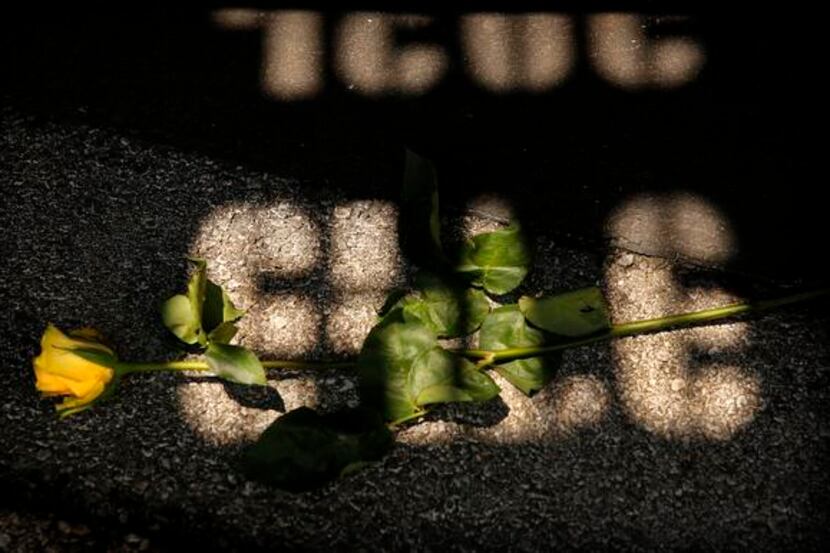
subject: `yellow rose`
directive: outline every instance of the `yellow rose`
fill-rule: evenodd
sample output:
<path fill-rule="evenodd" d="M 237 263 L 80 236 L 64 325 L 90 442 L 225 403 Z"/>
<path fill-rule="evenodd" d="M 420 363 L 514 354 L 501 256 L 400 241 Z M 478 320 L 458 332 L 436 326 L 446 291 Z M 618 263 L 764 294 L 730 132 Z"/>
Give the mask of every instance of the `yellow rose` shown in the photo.
<path fill-rule="evenodd" d="M 112 350 L 100 343 L 100 335 L 92 329 L 82 329 L 72 332 L 68 336 L 53 325 L 49 324 L 41 340 L 41 354 L 33 360 L 37 389 L 47 396 L 69 396 L 56 406 L 61 416 L 67 416 L 87 408 L 106 391 L 116 375 L 115 367 L 117 360 Z"/>

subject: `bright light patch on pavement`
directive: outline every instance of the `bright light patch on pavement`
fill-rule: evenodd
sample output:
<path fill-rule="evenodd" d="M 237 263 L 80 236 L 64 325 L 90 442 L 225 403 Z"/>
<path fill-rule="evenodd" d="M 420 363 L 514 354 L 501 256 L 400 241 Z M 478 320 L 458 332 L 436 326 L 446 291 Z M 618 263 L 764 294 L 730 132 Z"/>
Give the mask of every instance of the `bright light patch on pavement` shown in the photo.
<path fill-rule="evenodd" d="M 610 86 L 626 90 L 675 89 L 695 82 L 707 59 L 701 39 L 693 33 L 669 33 L 673 25 L 693 20 L 682 16 L 661 16 L 633 13 L 588 13 L 585 25 L 572 14 L 551 12 L 506 14 L 473 12 L 447 18 L 443 16 L 356 11 L 339 14 L 294 10 L 261 11 L 253 9 L 231 8 L 213 12 L 215 26 L 232 32 L 258 32 L 261 36 L 261 87 L 266 94 L 278 101 L 314 100 L 325 88 L 338 85 L 351 93 L 376 98 L 390 96 L 420 96 L 436 90 L 457 66 L 472 84 L 495 94 L 522 93 L 542 93 L 559 88 L 575 75 L 576 64 L 583 64 Z M 581 44 L 587 43 L 587 52 L 583 54 Z"/>
<path fill-rule="evenodd" d="M 470 14 L 462 16 L 460 24 L 461 38 L 468 56 L 468 73 L 485 88 L 500 93 L 524 89 L 532 91 L 543 91 L 559 85 L 568 75 L 575 60 L 572 21 L 565 15 L 540 13 L 515 15 L 495 14 Z"/>
<path fill-rule="evenodd" d="M 629 13 L 606 13 L 589 16 L 589 45 L 590 57 L 597 72 L 609 82 L 625 89 L 670 89 L 686 85 L 695 79 L 702 68 L 706 59 L 705 52 L 700 42 L 686 36 L 650 37 L 648 19 Z"/>
<path fill-rule="evenodd" d="M 615 340 L 612 345 L 618 395 L 624 410 L 632 420 L 655 434 L 678 439 L 701 438 L 717 440 L 728 439 L 752 421 L 760 405 L 760 378 L 751 366 L 751 357 L 747 352 L 748 323 L 732 323 Z M 606 282 L 613 319 L 618 323 L 716 307 L 741 301 L 721 289 L 685 288 L 676 277 L 676 267 L 669 259 L 681 256 L 705 262 L 725 262 L 735 251 L 735 241 L 728 220 L 704 198 L 684 193 L 661 197 L 645 196 L 632 199 L 612 216 L 608 229 L 616 240 L 643 247 L 657 257 L 636 256 L 632 253 L 618 252 L 607 261 Z M 731 361 L 723 362 L 717 357 L 728 353 Z M 696 360 L 702 352 L 710 357 Z M 735 365 L 731 359 L 746 361 Z"/>

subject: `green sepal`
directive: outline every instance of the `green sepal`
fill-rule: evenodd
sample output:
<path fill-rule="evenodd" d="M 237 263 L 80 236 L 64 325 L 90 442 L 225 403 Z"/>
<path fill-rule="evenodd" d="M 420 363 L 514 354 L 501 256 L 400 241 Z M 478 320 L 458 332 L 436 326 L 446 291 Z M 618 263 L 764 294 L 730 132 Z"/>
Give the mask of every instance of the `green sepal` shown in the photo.
<path fill-rule="evenodd" d="M 112 369 L 116 369 L 119 364 L 118 358 L 113 353 L 92 348 L 83 348 L 61 347 L 55 347 L 55 348 L 75 354 L 92 363 Z"/>

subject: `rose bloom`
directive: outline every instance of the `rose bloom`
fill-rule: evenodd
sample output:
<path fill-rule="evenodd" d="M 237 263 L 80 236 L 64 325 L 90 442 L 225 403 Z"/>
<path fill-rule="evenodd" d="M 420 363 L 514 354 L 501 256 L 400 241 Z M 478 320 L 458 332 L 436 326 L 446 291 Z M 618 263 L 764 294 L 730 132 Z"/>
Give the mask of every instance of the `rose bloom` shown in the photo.
<path fill-rule="evenodd" d="M 116 358 L 112 350 L 100 343 L 100 335 L 92 329 L 82 329 L 65 334 L 50 323 L 41 340 L 41 354 L 33 360 L 37 389 L 47 396 L 68 396 L 56 408 L 61 416 L 67 416 L 87 408 L 105 392 L 115 376 L 116 372 L 114 368 Z"/>

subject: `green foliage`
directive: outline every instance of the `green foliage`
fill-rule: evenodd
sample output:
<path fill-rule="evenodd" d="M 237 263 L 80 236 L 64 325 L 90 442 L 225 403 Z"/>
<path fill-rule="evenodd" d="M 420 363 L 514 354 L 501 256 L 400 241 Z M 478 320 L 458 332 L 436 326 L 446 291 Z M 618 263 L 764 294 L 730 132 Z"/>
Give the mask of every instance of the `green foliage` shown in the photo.
<path fill-rule="evenodd" d="M 407 320 L 403 309 L 398 308 L 389 313 L 371 332 L 364 343 L 358 362 L 358 367 L 362 397 L 366 404 L 380 411 L 388 421 L 403 421 L 425 413 L 424 407 L 429 404 L 453 401 L 486 401 L 498 394 L 498 388 L 486 374 L 478 373 L 470 362 L 447 352 L 438 346 L 436 334 L 418 320 Z"/>
<path fill-rule="evenodd" d="M 496 309 L 486 318 L 482 326 L 479 339 L 481 349 L 495 351 L 505 349 L 541 346 L 545 340 L 543 333 L 529 326 L 516 304 L 502 306 Z M 552 379 L 558 366 L 559 355 L 546 358 L 536 357 L 518 360 L 498 365 L 494 369 L 512 384 L 528 396 L 534 394 Z"/>
<path fill-rule="evenodd" d="M 610 329 L 610 324 L 606 304 L 600 289 L 596 287 L 590 287 L 553 296 L 538 298 L 522 297 L 519 301 L 519 307 L 526 318 L 534 325 L 544 330 L 558 335 L 570 337 L 581 337 Z"/>
<path fill-rule="evenodd" d="M 400 297 L 392 307 L 402 309 L 405 321 L 419 321 L 438 336 L 444 338 L 464 336 L 474 331 L 480 326 L 490 309 L 489 303 L 483 291 L 472 288 L 466 288 L 430 273 L 419 273 L 416 282 L 416 289 L 414 293 Z"/>
<path fill-rule="evenodd" d="M 420 322 L 406 321 L 401 310 L 397 309 L 387 315 L 368 335 L 363 345 L 358 361 L 358 368 L 361 387 L 361 395 L 366 404 L 380 411 L 387 420 L 398 420 L 413 416 L 422 411 L 415 402 L 415 397 L 408 391 L 409 376 L 414 361 L 421 355 L 437 346 L 437 336 Z"/>
<path fill-rule="evenodd" d="M 168 299 L 163 305 L 161 309 L 162 319 L 165 326 L 178 338 L 183 342 L 190 345 L 197 344 L 202 336 L 201 325 L 199 320 L 195 315 L 190 299 L 185 295 L 179 294 Z"/>
<path fill-rule="evenodd" d="M 242 466 L 250 478 L 291 491 L 303 491 L 318 487 L 337 477 L 355 472 L 370 462 L 380 460 L 394 443 L 394 439 L 381 417 L 374 411 L 358 408 L 322 415 L 309 408 L 301 407 L 278 418 L 245 453 Z"/>
<path fill-rule="evenodd" d="M 240 346 L 227 345 L 237 332 L 236 321 L 244 315 L 244 311 L 237 309 L 228 295 L 221 287 L 208 279 L 206 273 L 207 263 L 200 259 L 190 259 L 196 266 L 188 281 L 187 294 L 178 294 L 168 299 L 162 306 L 162 319 L 166 327 L 185 344 L 196 345 L 204 349 L 205 357 L 209 367 L 218 377 L 231 382 L 252 385 L 266 385 L 265 371 L 257 357 L 250 351 Z"/>
<path fill-rule="evenodd" d="M 211 343 L 228 344 L 238 331 L 238 329 L 234 322 L 223 322 L 213 329 L 208 336 L 208 341 Z"/>
<path fill-rule="evenodd" d="M 410 392 L 415 398 L 415 404 L 422 406 L 432 404 L 454 402 L 484 402 L 496 397 L 500 391 L 498 385 L 485 373 L 478 371 L 473 363 L 464 358 L 451 354 L 442 348 L 437 346 L 414 359 L 408 385 Z"/>
<path fill-rule="evenodd" d="M 378 315 L 381 319 L 383 318 L 397 308 L 402 300 L 409 294 L 408 290 L 400 288 L 396 288 L 390 291 L 382 307 L 378 311 Z"/>
<path fill-rule="evenodd" d="M 407 151 L 402 204 L 402 238 L 405 244 L 417 244 L 416 252 L 430 254 L 414 258 L 438 272 L 419 273 L 413 292 L 406 294 L 397 289 L 391 293 L 381 311 L 381 319 L 365 340 L 358 362 L 362 398 L 366 404 L 380 411 L 388 421 L 398 422 L 415 418 L 425 413 L 427 405 L 450 402 L 481 402 L 494 398 L 500 390 L 490 377 L 467 359 L 442 349 L 437 339 L 463 337 L 477 330 L 491 313 L 486 293 L 504 294 L 516 288 L 527 274 L 533 254 L 517 223 L 506 228 L 474 237 L 463 245 L 454 265 L 449 264 L 441 246 L 436 179 L 434 169 L 428 161 Z M 527 375 L 514 368 L 513 379 L 527 390 L 538 389 L 541 368 Z M 510 368 L 502 370 L 511 375 Z M 518 317 L 524 320 L 516 307 Z"/>
<path fill-rule="evenodd" d="M 207 345 L 207 341 L 202 324 L 203 305 L 205 300 L 207 283 L 206 268 L 206 261 L 202 259 L 191 258 L 190 261 L 196 265 L 195 269 L 192 273 L 188 283 L 186 296 L 190 304 L 193 319 L 198 326 L 197 335 L 198 342 L 203 346 Z"/>
<path fill-rule="evenodd" d="M 431 161 L 407 149 L 406 153 L 402 193 L 401 228 L 405 230 L 401 235 L 404 250 L 412 260 L 425 267 L 439 268 L 447 266 L 447 262 L 442 249 L 440 230 L 439 203 L 436 172 Z"/>
<path fill-rule="evenodd" d="M 267 384 L 264 368 L 256 356 L 251 352 L 243 347 L 218 343 L 210 343 L 204 353 L 209 367 L 218 377 L 231 382 L 248 385 L 263 385 Z"/>
<path fill-rule="evenodd" d="M 753 310 L 760 311 L 828 294 L 828 289 L 752 304 L 742 304 L 620 325 L 612 328 L 600 288 L 588 288 L 542 298 L 522 297 L 517 304 L 503 305 L 491 311 L 487 294 L 504 295 L 519 286 L 528 272 L 533 254 L 518 224 L 473 237 L 464 244 L 455 264 L 449 263 L 441 247 L 435 170 L 429 161 L 408 151 L 405 172 L 402 238 L 427 256 L 418 258 L 435 272 L 418 274 L 413 292 L 392 291 L 381 312 L 381 319 L 365 339 L 357 364 L 363 407 L 322 415 L 303 406 L 277 419 L 244 454 L 244 469 L 251 478 L 293 491 L 307 490 L 356 471 L 381 458 L 395 442 L 389 427 L 422 416 L 431 405 L 453 402 L 485 402 L 497 396 L 501 389 L 485 371 L 491 367 L 525 394 L 532 395 L 551 381 L 561 360 L 561 349 L 609 338 L 716 320 Z M 247 385 L 266 385 L 264 366 L 250 350 L 229 343 L 237 331 L 236 322 L 243 315 L 223 289 L 207 278 L 205 260 L 191 259 L 195 266 L 185 293 L 170 297 L 161 308 L 164 325 L 184 343 L 203 351 L 207 365 L 219 378 Z M 96 401 L 109 395 L 124 374 L 147 370 L 204 368 L 203 363 L 121 363 L 111 352 L 92 348 L 67 349 L 93 364 L 114 368 L 113 379 Z M 479 350 L 447 351 L 438 339 L 465 337 L 480 328 Z M 272 362 L 271 366 L 306 367 L 302 362 Z M 63 417 L 88 407 L 87 403 L 61 411 Z"/>
<path fill-rule="evenodd" d="M 381 457 L 394 442 L 386 423 L 399 424 L 425 414 L 431 405 L 453 402 L 485 402 L 499 395 L 500 388 L 486 372 L 462 355 L 444 349 L 438 339 L 465 337 L 480 328 L 480 348 L 486 352 L 543 346 L 548 335 L 529 324 L 562 336 L 574 337 L 594 333 L 609 326 L 606 311 L 599 290 L 589 289 L 542 299 L 522 298 L 519 304 L 503 305 L 491 311 L 487 294 L 504 295 L 519 286 L 528 272 L 533 254 L 518 224 L 473 237 L 464 244 L 451 264 L 442 249 L 435 170 L 430 161 L 407 151 L 401 218 L 402 240 L 410 257 L 432 272 L 419 271 L 413 291 L 394 290 L 379 313 L 381 317 L 364 342 L 357 363 L 362 407 L 322 416 L 309 408 L 299 408 L 277 419 L 245 454 L 245 468 L 250 477 L 296 492 L 316 487 L 335 477 L 348 474 Z M 165 305 L 162 316 L 169 329 L 185 343 L 202 345 L 210 368 L 221 378 L 245 384 L 265 384 L 265 372 L 256 357 L 242 347 L 227 345 L 236 332 L 235 322 L 243 314 L 220 287 L 207 279 L 205 261 L 193 260 L 197 267 L 189 281 L 187 294 L 174 296 Z M 543 358 L 529 357 L 498 364 L 492 368 L 524 393 L 531 396 L 553 378 L 560 358 L 558 353 Z M 491 354 L 484 361 L 499 359 Z"/>
<path fill-rule="evenodd" d="M 185 344 L 206 347 L 212 343 L 227 344 L 237 332 L 236 321 L 244 315 L 244 311 L 236 308 L 227 293 L 218 285 L 207 278 L 206 274 L 207 262 L 200 259 L 190 259 L 196 265 L 188 283 L 186 294 L 178 294 L 168 299 L 161 308 L 162 319 L 166 327 Z"/>
<path fill-rule="evenodd" d="M 517 287 L 525 277 L 532 261 L 532 251 L 517 222 L 508 227 L 492 232 L 478 235 L 467 241 L 462 248 L 455 269 L 459 273 L 465 277 L 473 284 L 484 288 L 487 292 L 499 295 L 508 293 Z"/>
<path fill-rule="evenodd" d="M 208 333 L 209 341 L 226 343 L 236 334 L 236 328 L 233 323 L 244 315 L 244 311 L 236 308 L 227 293 L 218 285 L 207 279 L 206 284 L 206 290 L 201 321 L 204 331 Z"/>

